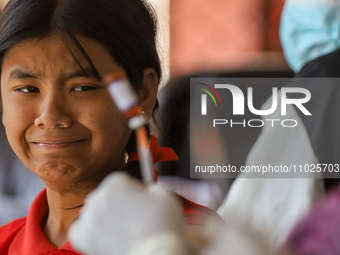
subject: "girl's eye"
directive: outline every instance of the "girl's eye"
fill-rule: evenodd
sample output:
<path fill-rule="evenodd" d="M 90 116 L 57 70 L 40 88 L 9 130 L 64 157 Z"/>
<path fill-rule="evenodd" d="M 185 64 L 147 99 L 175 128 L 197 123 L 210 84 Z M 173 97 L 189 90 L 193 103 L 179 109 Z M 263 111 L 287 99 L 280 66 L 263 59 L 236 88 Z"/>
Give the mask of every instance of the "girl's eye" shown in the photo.
<path fill-rule="evenodd" d="M 17 91 L 25 93 L 35 93 L 39 92 L 39 89 L 33 86 L 26 86 L 24 87 L 19 88 L 15 91 Z"/>
<path fill-rule="evenodd" d="M 78 92 L 83 92 L 91 90 L 96 89 L 96 87 L 83 85 L 81 86 L 77 86 L 72 89 L 73 91 Z"/>

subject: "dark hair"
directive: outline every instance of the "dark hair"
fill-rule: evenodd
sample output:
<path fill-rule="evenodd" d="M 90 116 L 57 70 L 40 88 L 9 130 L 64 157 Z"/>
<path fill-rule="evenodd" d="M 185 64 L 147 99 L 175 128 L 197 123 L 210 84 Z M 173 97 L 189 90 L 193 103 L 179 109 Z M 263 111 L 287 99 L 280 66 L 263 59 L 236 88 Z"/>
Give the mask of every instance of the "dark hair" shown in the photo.
<path fill-rule="evenodd" d="M 114 60 L 124 69 L 132 85 L 137 89 L 143 84 L 143 70 L 148 67 L 153 67 L 160 78 L 161 76 L 161 68 L 156 46 L 156 40 L 157 24 L 154 10 L 146 1 L 141 0 L 23 0 L 10 0 L 4 10 L 0 19 L 0 65 L 6 53 L 10 48 L 19 43 L 30 39 L 46 37 L 54 33 L 60 34 L 63 39 L 66 46 L 70 50 L 69 46 L 66 39 L 69 39 L 79 50 L 84 56 L 92 68 L 99 78 L 99 74 L 92 62 L 76 37 L 77 34 L 85 36 L 95 40 L 105 46 Z M 133 132 L 126 148 L 128 153 L 136 150 L 135 140 Z M 135 162 L 125 168 L 134 169 L 138 167 L 138 163 Z M 159 104 L 156 102 L 155 110 Z M 134 172 L 139 173 L 139 168 Z"/>

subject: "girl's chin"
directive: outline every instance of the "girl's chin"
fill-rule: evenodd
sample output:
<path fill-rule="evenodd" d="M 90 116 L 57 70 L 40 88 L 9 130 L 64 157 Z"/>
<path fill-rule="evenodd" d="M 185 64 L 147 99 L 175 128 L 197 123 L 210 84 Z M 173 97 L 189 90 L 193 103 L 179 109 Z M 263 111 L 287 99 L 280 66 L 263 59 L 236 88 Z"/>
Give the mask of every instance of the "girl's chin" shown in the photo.
<path fill-rule="evenodd" d="M 60 159 L 50 159 L 45 162 L 38 167 L 34 168 L 36 169 L 35 173 L 41 178 L 49 181 L 53 181 L 53 180 L 57 181 L 62 180 L 73 179 L 76 175 L 77 170 L 76 169 L 73 165 Z"/>

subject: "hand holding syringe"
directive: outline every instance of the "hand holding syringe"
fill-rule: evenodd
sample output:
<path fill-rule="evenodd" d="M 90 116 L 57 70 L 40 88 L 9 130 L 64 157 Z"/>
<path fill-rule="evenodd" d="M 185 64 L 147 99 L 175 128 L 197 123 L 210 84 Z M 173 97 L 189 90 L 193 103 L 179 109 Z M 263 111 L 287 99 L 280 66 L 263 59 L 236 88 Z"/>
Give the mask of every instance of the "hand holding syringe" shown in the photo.
<path fill-rule="evenodd" d="M 140 160 L 140 164 L 141 172 L 144 183 L 149 183 L 154 181 L 154 174 L 152 164 L 152 160 L 149 148 L 148 147 L 148 137 L 147 132 L 144 126 L 148 120 L 146 117 L 144 112 L 139 104 L 139 99 L 137 95 L 129 81 L 126 76 L 123 72 L 115 72 L 105 76 L 105 82 L 108 86 L 108 89 L 111 95 L 119 110 L 123 112 L 128 119 L 128 125 L 130 129 L 136 131 L 137 148 Z"/>

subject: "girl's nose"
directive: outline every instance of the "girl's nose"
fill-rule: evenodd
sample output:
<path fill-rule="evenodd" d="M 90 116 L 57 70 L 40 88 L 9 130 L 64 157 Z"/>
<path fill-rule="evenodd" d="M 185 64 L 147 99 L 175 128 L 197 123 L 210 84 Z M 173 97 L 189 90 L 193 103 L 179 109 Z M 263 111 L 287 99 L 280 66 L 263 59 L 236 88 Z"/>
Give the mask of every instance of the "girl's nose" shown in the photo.
<path fill-rule="evenodd" d="M 46 97 L 44 101 L 42 102 L 41 107 L 41 113 L 35 120 L 35 125 L 40 128 L 51 128 L 49 129 L 58 128 L 67 128 L 71 126 L 72 124 L 72 120 L 68 114 L 67 113 L 66 105 L 61 98 L 56 95 L 51 95 L 47 97 Z"/>

